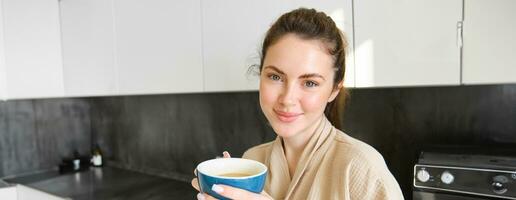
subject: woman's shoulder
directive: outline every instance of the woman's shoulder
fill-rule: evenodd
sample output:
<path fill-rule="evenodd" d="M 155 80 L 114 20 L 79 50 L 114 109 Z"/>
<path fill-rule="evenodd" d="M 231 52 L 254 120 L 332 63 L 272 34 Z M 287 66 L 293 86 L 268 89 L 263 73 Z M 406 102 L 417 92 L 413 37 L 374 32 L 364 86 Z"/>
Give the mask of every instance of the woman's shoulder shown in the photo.
<path fill-rule="evenodd" d="M 274 141 L 273 141 L 266 143 L 257 145 L 245 151 L 242 157 L 243 158 L 255 160 L 260 161 L 264 160 L 267 154 L 271 151 L 272 147 Z"/>
<path fill-rule="evenodd" d="M 350 180 L 351 185 L 349 187 L 350 192 L 353 197 L 360 198 L 370 199 L 374 198 L 379 199 L 404 199 L 398 183 L 388 168 L 382 155 L 373 147 L 366 143 L 352 137 L 338 130 L 335 139 L 335 153 L 344 155 L 340 161 L 340 163 L 336 163 L 335 167 L 340 164 L 346 167 L 345 173 Z M 365 193 L 364 191 L 369 191 Z"/>
<path fill-rule="evenodd" d="M 335 141 L 335 146 L 337 153 L 345 155 L 343 157 L 349 158 L 347 160 L 348 164 L 357 163 L 361 163 L 371 165 L 386 165 L 383 157 L 375 148 L 368 144 L 355 138 L 354 138 L 339 130 L 337 130 L 337 133 L 334 139 Z"/>

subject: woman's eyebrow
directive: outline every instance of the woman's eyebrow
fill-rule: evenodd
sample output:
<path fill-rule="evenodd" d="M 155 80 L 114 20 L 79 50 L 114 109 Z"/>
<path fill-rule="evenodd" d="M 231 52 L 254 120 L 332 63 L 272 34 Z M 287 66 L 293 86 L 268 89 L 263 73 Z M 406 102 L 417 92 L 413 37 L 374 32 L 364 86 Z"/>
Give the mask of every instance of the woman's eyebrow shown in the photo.
<path fill-rule="evenodd" d="M 325 82 L 325 78 L 321 75 L 316 73 L 311 73 L 307 74 L 304 74 L 298 77 L 301 79 L 305 79 L 308 78 L 317 77 L 323 79 Z"/>
<path fill-rule="evenodd" d="M 274 66 L 270 65 L 268 66 L 267 66 L 263 69 L 270 69 L 275 71 L 280 74 L 285 75 L 285 73 Z"/>
<path fill-rule="evenodd" d="M 307 73 L 309 74 L 304 74 L 298 77 L 301 79 L 311 78 L 316 77 L 323 79 L 325 81 L 326 81 L 324 77 L 321 75 L 317 73 Z M 264 69 L 269 69 L 273 70 L 282 75 L 285 75 L 285 73 L 276 67 L 271 65 L 264 67 Z"/>

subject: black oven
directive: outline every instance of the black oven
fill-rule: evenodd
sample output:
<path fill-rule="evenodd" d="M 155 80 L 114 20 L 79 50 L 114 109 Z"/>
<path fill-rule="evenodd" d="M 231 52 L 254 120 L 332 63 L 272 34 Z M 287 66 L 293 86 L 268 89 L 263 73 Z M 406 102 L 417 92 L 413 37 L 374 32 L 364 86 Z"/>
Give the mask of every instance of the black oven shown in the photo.
<path fill-rule="evenodd" d="M 414 167 L 413 190 L 413 200 L 468 200 L 491 199 L 509 199 L 516 200 L 516 155 L 495 155 L 455 153 L 449 153 L 424 151 L 420 155 L 417 163 Z"/>

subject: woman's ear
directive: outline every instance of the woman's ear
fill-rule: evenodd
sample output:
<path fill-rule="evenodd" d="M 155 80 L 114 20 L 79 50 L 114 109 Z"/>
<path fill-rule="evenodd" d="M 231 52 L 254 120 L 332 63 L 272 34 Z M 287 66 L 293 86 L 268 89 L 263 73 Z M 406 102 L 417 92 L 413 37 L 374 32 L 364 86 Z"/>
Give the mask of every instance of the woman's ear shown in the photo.
<path fill-rule="evenodd" d="M 343 87 L 344 87 L 343 82 L 342 80 L 341 82 L 339 82 L 336 88 L 334 88 L 328 100 L 328 103 L 333 101 L 338 95 Z"/>

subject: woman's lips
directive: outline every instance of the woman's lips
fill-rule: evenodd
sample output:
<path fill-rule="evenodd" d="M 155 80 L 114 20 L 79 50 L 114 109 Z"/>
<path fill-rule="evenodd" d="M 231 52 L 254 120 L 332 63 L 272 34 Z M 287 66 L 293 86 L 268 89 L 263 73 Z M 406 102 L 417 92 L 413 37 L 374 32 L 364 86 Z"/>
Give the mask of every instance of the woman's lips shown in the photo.
<path fill-rule="evenodd" d="M 298 117 L 302 115 L 302 113 L 300 113 L 284 112 L 275 110 L 274 111 L 280 121 L 288 123 L 291 122 L 295 121 Z"/>

